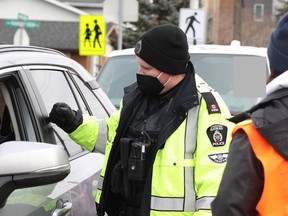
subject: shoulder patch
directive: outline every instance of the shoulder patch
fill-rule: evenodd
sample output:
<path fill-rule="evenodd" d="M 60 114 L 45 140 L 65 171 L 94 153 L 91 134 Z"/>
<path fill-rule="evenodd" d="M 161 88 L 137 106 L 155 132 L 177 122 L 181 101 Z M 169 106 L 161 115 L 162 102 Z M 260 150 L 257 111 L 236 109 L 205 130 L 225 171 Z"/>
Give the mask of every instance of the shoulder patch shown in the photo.
<path fill-rule="evenodd" d="M 226 144 L 227 132 L 228 130 L 227 126 L 220 124 L 215 124 L 207 128 L 206 132 L 209 139 L 213 147 L 220 147 L 225 145 Z"/>
<path fill-rule="evenodd" d="M 227 162 L 228 154 L 229 153 L 219 153 L 215 154 L 210 154 L 208 155 L 209 159 L 213 161 L 215 163 L 221 164 Z"/>
<path fill-rule="evenodd" d="M 217 113 L 221 113 L 220 107 L 219 106 L 214 96 L 211 92 L 202 92 L 201 94 L 202 96 L 205 100 L 207 105 L 208 113 L 211 114 Z"/>

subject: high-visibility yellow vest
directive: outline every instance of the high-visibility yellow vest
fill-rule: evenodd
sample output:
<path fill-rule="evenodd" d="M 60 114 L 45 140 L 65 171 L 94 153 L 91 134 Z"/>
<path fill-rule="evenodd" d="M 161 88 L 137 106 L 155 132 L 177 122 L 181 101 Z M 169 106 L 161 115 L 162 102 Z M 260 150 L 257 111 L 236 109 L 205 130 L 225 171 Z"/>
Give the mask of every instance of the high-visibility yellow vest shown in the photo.
<path fill-rule="evenodd" d="M 222 113 L 209 114 L 206 102 L 199 93 L 200 102 L 200 106 L 194 107 L 188 112 L 187 117 L 182 123 L 167 140 L 164 148 L 159 150 L 154 161 L 152 178 L 150 216 L 211 216 L 211 209 L 210 205 L 216 196 L 222 175 L 227 161 L 229 145 L 231 140 L 231 135 L 234 124 L 225 119 L 230 116 L 228 109 L 220 96 L 213 93 L 220 108 Z M 98 183 L 98 189 L 96 193 L 96 202 L 99 203 L 102 191 L 102 186 L 105 175 L 106 167 L 118 123 L 120 113 L 121 109 L 106 121 L 109 133 L 105 153 L 105 159 L 100 181 Z M 92 140 L 90 133 L 93 125 L 97 124 L 93 117 L 85 116 L 82 124 L 69 136 L 73 139 L 82 144 L 86 142 L 86 144 L 90 150 L 94 148 L 97 139 Z M 93 133 L 96 134 L 99 127 L 93 127 Z M 226 137 L 221 137 L 221 130 L 226 132 Z M 83 140 L 87 138 L 89 133 L 89 141 Z"/>

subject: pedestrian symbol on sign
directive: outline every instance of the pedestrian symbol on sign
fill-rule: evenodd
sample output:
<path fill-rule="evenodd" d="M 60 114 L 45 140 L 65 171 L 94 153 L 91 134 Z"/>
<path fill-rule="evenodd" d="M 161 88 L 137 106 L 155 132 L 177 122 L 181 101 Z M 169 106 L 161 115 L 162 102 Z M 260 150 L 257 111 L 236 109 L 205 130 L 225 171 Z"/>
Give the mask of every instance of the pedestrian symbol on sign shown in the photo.
<path fill-rule="evenodd" d="M 89 26 L 88 22 L 86 25 L 86 29 L 84 34 L 85 34 L 84 46 L 86 46 L 87 41 L 88 42 L 90 47 L 91 45 L 90 39 L 91 33 L 91 31 L 89 27 Z"/>
<path fill-rule="evenodd" d="M 103 33 L 102 32 L 99 25 L 98 24 L 96 18 L 94 21 L 95 25 L 94 26 L 95 37 L 94 35 L 93 47 L 95 48 L 96 46 L 95 42 L 96 44 L 96 41 L 101 49 L 101 44 L 99 40 L 99 36 Z"/>
<path fill-rule="evenodd" d="M 188 42 L 190 45 L 201 44 L 205 44 L 206 42 L 207 22 L 207 11 L 202 9 L 194 10 L 195 9 L 185 8 L 181 8 L 179 14 L 179 26 L 183 31 L 186 34 Z"/>
<path fill-rule="evenodd" d="M 193 34 L 193 38 L 196 38 L 196 34 L 195 29 L 193 25 L 194 22 L 196 22 L 200 24 L 200 23 L 196 18 L 197 12 L 195 12 L 194 15 L 190 16 L 186 18 L 186 24 L 188 20 L 189 22 L 186 29 L 185 33 L 186 35 L 188 31 L 191 27 Z"/>
<path fill-rule="evenodd" d="M 102 16 L 92 15 L 82 15 L 84 16 L 80 16 L 79 29 L 79 53 L 81 56 L 96 55 L 103 56 L 105 53 L 105 49 L 106 29 L 106 25 L 104 21 Z"/>

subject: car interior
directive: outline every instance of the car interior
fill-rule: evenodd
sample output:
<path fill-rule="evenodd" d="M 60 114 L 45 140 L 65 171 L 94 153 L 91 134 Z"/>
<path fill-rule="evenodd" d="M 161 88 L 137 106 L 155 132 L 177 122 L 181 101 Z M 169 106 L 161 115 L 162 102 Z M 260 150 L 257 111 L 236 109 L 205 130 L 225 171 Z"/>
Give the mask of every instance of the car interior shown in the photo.
<path fill-rule="evenodd" d="M 10 114 L 7 106 L 4 100 L 2 92 L 0 90 L 0 144 L 4 142 L 9 141 L 15 140 L 15 136 L 12 123 L 11 120 Z"/>

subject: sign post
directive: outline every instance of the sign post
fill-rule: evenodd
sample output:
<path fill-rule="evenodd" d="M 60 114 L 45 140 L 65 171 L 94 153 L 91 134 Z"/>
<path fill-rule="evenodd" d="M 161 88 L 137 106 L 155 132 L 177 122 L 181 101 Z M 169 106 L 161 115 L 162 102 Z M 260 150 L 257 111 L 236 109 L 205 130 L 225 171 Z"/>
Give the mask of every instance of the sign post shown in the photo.
<path fill-rule="evenodd" d="M 7 27 L 17 27 L 21 28 L 19 27 L 28 28 L 39 28 L 39 22 L 35 21 L 24 21 L 24 22 L 20 20 L 15 20 L 16 19 L 12 20 L 6 20 L 5 24 L 6 24 Z"/>
<path fill-rule="evenodd" d="M 103 4 L 103 13 L 104 17 L 107 22 L 111 22 L 118 23 L 118 27 L 119 31 L 118 32 L 118 49 L 121 50 L 122 48 L 122 43 L 123 33 L 122 35 L 123 27 L 122 29 L 123 22 L 136 22 L 138 19 L 138 12 L 139 4 L 137 0 L 118 0 L 118 4 L 114 3 L 117 1 L 113 0 L 105 0 Z"/>
<path fill-rule="evenodd" d="M 27 21 L 28 20 L 28 16 L 24 14 L 20 13 L 18 13 L 18 20 Z"/>
<path fill-rule="evenodd" d="M 6 24 L 7 27 L 16 27 L 18 28 L 15 34 L 14 35 L 14 44 L 17 45 L 29 45 L 30 43 L 29 35 L 27 33 L 25 29 L 26 28 L 39 28 L 39 22 L 35 21 L 28 21 L 28 16 L 24 14 L 20 13 L 18 13 L 18 19 L 6 20 L 5 24 Z"/>

